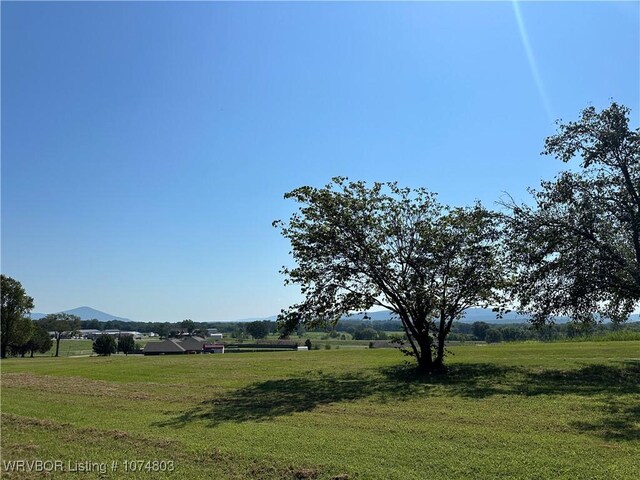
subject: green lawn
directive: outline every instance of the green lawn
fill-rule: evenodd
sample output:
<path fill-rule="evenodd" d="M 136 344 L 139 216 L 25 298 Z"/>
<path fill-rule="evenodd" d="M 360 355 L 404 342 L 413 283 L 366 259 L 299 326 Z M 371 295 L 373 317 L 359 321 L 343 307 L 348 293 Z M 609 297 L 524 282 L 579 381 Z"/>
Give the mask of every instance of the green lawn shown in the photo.
<path fill-rule="evenodd" d="M 438 479 L 638 479 L 640 470 L 640 342 L 533 343 L 453 347 L 449 357 L 450 375 L 439 378 L 418 378 L 404 364 L 405 359 L 397 350 L 336 350 L 216 355 L 8 359 L 2 361 L 2 461 L 12 460 L 63 460 L 65 470 L 79 462 L 107 463 L 107 473 L 52 473 L 55 478 L 243 478 Z M 174 461 L 174 473 L 124 472 L 124 460 Z M 2 466 L 2 478 L 35 478 L 33 473 L 7 472 Z"/>

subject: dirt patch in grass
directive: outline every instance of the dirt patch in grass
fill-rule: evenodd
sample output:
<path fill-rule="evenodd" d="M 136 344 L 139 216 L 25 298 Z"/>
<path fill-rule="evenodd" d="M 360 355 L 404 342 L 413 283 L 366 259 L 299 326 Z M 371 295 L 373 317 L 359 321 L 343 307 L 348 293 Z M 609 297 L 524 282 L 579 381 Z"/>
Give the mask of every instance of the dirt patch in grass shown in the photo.
<path fill-rule="evenodd" d="M 143 444 L 147 446 L 154 447 L 162 449 L 172 447 L 177 447 L 179 443 L 169 440 L 151 438 L 133 435 L 128 432 L 119 430 L 103 430 L 87 427 L 78 427 L 68 423 L 60 423 L 45 419 L 41 419 L 10 414 L 6 413 L 1 413 L 0 417 L 3 427 L 10 426 L 21 429 L 36 428 L 52 431 L 68 431 L 70 439 L 76 440 L 79 438 L 89 438 L 111 439 L 135 445 Z M 35 449 L 38 445 L 32 444 Z"/>
<path fill-rule="evenodd" d="M 202 400 L 206 393 L 210 394 L 213 389 L 200 392 L 187 385 L 173 384 L 143 383 L 123 383 L 89 379 L 84 377 L 66 376 L 39 375 L 27 373 L 9 373 L 1 375 L 0 382 L 1 388 L 15 388 L 67 395 L 71 394 L 77 396 L 107 398 L 115 398 L 127 400 L 158 400 L 168 403 L 183 403 L 196 402 Z"/>
<path fill-rule="evenodd" d="M 118 384 L 110 382 L 89 379 L 81 377 L 68 377 L 44 375 L 37 375 L 25 373 L 11 373 L 2 375 L 1 382 L 2 387 L 30 389 L 55 393 L 62 393 L 67 394 L 71 392 L 75 395 L 103 397 L 114 397 L 138 400 L 148 399 L 151 397 L 148 393 L 139 390 L 140 386 L 136 385 Z"/>

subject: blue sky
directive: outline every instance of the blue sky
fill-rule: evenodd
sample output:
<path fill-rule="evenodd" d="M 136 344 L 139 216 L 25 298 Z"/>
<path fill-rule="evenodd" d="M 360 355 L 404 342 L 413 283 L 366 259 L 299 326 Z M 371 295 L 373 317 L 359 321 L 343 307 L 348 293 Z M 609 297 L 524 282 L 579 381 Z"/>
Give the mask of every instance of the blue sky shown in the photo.
<path fill-rule="evenodd" d="M 585 106 L 606 107 L 612 98 L 633 109 L 633 126 L 638 126 L 640 99 L 640 14 L 638 2 L 568 3 L 521 3 L 518 16 L 512 3 L 34 3 L 2 3 L 2 272 L 21 281 L 41 313 L 87 305 L 139 321 L 222 320 L 273 315 L 298 298 L 296 288 L 284 287 L 278 269 L 289 261 L 288 245 L 270 225 L 274 219 L 287 218 L 295 206 L 282 198 L 285 192 L 305 184 L 321 186 L 336 174 L 369 181 L 395 180 L 406 186 L 423 186 L 439 193 L 443 202 L 462 206 L 478 199 L 492 206 L 504 190 L 524 201 L 527 189 L 565 167 L 559 161 L 540 156 L 544 138 L 555 131 L 551 119 L 574 120 Z"/>

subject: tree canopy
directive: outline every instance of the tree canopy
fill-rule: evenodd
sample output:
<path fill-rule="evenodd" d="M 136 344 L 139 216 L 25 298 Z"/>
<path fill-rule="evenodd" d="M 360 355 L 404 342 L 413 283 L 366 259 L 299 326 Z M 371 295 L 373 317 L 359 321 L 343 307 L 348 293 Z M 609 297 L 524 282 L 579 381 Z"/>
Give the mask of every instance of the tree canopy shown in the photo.
<path fill-rule="evenodd" d="M 269 333 L 269 321 L 255 321 L 247 323 L 246 327 L 246 331 L 255 339 L 262 339 L 267 337 Z"/>
<path fill-rule="evenodd" d="M 638 304 L 640 297 L 640 131 L 629 128 L 629 108 L 613 103 L 599 113 L 594 107 L 585 108 L 578 121 L 560 124 L 557 134 L 546 139 L 543 154 L 553 155 L 565 163 L 580 158 L 579 169 L 563 172 L 552 181 L 544 181 L 539 190 L 533 191 L 535 206 L 508 204 L 511 209 L 508 243 L 518 269 L 518 280 L 514 294 L 519 300 L 520 311 L 532 313 L 534 322 L 540 324 L 557 315 L 567 315 L 579 321 L 592 322 L 604 317 L 617 321 L 624 321 Z"/>
<path fill-rule="evenodd" d="M 116 353 L 117 344 L 115 339 L 110 335 L 102 334 L 97 336 L 93 343 L 93 350 L 96 354 L 104 356 L 109 356 L 112 354 Z"/>
<path fill-rule="evenodd" d="M 1 274 L 0 296 L 1 300 L 0 325 L 0 357 L 5 359 L 11 346 L 15 347 L 25 344 L 28 340 L 31 334 L 32 328 L 32 323 L 28 316 L 33 307 L 33 299 L 27 295 L 21 283 L 13 278 Z"/>
<path fill-rule="evenodd" d="M 118 339 L 117 346 L 117 350 L 126 354 L 134 352 L 136 348 L 134 336 L 130 335 L 123 335 Z"/>
<path fill-rule="evenodd" d="M 286 284 L 299 284 L 305 300 L 280 313 L 280 323 L 291 332 L 301 323 L 311 326 L 338 322 L 343 315 L 377 306 L 389 309 L 401 320 L 409 343 L 407 353 L 416 357 L 420 369 L 427 372 L 444 370 L 445 341 L 454 320 L 461 318 L 468 307 L 502 304 L 501 291 L 505 280 L 505 263 L 499 247 L 500 230 L 498 218 L 479 204 L 464 208 L 449 208 L 437 202 L 435 195 L 422 188 L 417 189 L 401 188 L 395 183 L 375 183 L 370 187 L 363 181 L 349 182 L 347 178 L 337 177 L 323 188 L 304 186 L 284 195 L 302 204 L 287 222 L 277 221 L 273 223 L 291 243 L 295 267 L 282 267 Z"/>

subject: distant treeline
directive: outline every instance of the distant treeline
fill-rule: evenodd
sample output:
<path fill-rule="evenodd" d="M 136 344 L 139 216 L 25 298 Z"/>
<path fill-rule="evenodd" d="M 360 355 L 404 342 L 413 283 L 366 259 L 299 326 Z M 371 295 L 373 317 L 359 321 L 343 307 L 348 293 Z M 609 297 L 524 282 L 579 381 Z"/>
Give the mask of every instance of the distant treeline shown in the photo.
<path fill-rule="evenodd" d="M 490 343 L 532 340 L 549 341 L 567 339 L 576 339 L 602 336 L 616 332 L 630 332 L 640 338 L 640 322 L 633 322 L 622 324 L 609 323 L 589 324 L 566 323 L 546 325 L 542 327 L 535 327 L 528 323 L 494 324 L 483 322 L 475 322 L 471 323 L 455 322 L 449 336 L 450 341 L 486 341 Z M 402 336 L 402 323 L 397 320 L 375 320 L 349 319 L 339 321 L 334 327 L 312 329 L 311 332 L 323 332 L 330 338 L 342 338 L 342 334 L 349 334 L 355 340 L 382 340 L 393 336 L 393 332 L 397 332 L 397 336 Z M 95 320 L 85 320 L 81 322 L 81 329 L 137 331 L 143 333 L 156 333 L 163 337 L 175 336 L 185 331 L 183 322 L 136 322 L 115 320 L 106 322 Z M 243 338 L 248 334 L 247 327 L 252 324 L 261 323 L 269 334 L 282 335 L 276 322 L 271 319 L 257 322 L 194 322 L 191 328 L 193 333 L 203 333 L 210 329 L 214 329 L 218 332 L 238 338 Z M 302 337 L 308 332 L 303 325 L 290 335 Z"/>
<path fill-rule="evenodd" d="M 489 343 L 507 342 L 533 340 L 544 341 L 551 341 L 573 339 L 588 339 L 609 336 L 613 339 L 640 339 L 640 322 L 632 322 L 624 324 L 608 323 L 581 324 L 577 323 L 551 324 L 537 327 L 527 323 L 511 324 L 490 324 L 485 322 L 463 323 L 457 322 L 453 327 L 449 340 L 456 341 L 485 341 Z M 620 334 L 624 332 L 626 336 Z"/>
<path fill-rule="evenodd" d="M 178 322 L 143 322 L 112 320 L 108 321 L 92 320 L 81 320 L 81 329 L 113 330 L 132 331 L 136 331 L 142 333 L 156 333 L 163 337 L 173 336 L 190 330 L 190 333 L 201 333 L 211 329 L 215 329 L 220 333 L 237 336 L 239 334 L 246 331 L 246 326 L 253 322 L 190 322 L 189 328 L 184 324 L 188 321 Z M 270 334 L 278 331 L 276 322 L 270 320 L 258 321 L 265 326 Z"/>

